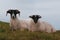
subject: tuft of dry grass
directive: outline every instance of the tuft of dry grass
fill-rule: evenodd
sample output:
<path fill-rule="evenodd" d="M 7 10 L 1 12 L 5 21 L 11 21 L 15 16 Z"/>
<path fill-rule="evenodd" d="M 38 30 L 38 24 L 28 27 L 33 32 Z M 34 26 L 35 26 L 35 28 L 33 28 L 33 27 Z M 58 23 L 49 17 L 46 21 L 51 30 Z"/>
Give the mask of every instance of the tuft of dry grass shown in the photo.
<path fill-rule="evenodd" d="M 0 21 L 0 40 L 60 40 L 60 30 L 55 33 L 51 33 L 39 32 L 31 32 L 24 30 L 26 31 L 21 31 L 17 30 L 12 32 L 13 31 L 10 31 L 9 23 L 3 22 Z"/>

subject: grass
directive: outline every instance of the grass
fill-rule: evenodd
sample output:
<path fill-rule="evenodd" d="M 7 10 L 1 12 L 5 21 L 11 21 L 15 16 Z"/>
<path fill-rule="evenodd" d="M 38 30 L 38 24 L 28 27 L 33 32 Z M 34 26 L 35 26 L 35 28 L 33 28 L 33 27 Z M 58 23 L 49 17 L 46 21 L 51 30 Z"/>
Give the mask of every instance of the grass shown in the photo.
<path fill-rule="evenodd" d="M 17 30 L 12 32 L 13 31 L 10 31 L 9 27 L 10 29 L 9 24 L 10 23 L 2 22 L 0 20 L 0 40 L 60 40 L 60 31 L 56 30 L 58 31 L 55 33 L 51 33 L 39 32 L 31 32 L 24 30 L 26 31 L 21 31 Z"/>

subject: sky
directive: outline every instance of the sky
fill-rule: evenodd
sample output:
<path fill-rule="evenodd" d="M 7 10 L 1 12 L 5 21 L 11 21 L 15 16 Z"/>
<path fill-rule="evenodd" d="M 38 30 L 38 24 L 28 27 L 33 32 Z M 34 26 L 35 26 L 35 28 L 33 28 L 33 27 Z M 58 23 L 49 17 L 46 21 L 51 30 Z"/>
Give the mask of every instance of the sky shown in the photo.
<path fill-rule="evenodd" d="M 27 19 L 28 19 L 30 15 L 36 14 L 35 15 L 37 14 L 42 16 L 41 20 L 47 21 L 48 22 L 54 26 L 57 30 L 60 30 L 60 0 L 0 0 L 0 21 L 9 22 L 10 21 L 10 17 L 9 13 L 6 17 L 6 11 L 10 9 L 16 9 L 20 10 L 21 14 L 20 16 L 17 15 L 20 20 L 20 18 Z"/>

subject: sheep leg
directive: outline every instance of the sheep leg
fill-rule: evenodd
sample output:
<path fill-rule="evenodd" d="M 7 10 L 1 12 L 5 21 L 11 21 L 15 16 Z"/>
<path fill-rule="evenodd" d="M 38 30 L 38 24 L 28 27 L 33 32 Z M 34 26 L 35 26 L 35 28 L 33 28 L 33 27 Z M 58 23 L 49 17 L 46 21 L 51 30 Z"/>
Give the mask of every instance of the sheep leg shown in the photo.
<path fill-rule="evenodd" d="M 16 28 L 15 30 L 12 26 L 10 29 L 12 31 L 16 31 Z"/>

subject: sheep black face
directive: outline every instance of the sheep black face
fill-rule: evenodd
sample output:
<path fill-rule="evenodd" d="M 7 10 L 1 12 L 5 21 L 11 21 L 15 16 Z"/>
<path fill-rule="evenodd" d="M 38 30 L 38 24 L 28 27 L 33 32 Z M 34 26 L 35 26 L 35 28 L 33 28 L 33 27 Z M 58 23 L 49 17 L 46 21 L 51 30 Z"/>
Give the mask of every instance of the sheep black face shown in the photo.
<path fill-rule="evenodd" d="M 31 15 L 33 16 L 28 16 L 33 19 L 35 23 L 37 23 L 39 18 L 41 18 L 41 16 L 39 15 Z"/>
<path fill-rule="evenodd" d="M 20 11 L 19 10 L 15 10 L 11 9 L 6 12 L 10 14 L 12 19 L 15 19 L 17 14 L 21 15 L 20 14 Z M 6 13 L 6 15 L 7 15 L 7 14 Z"/>

